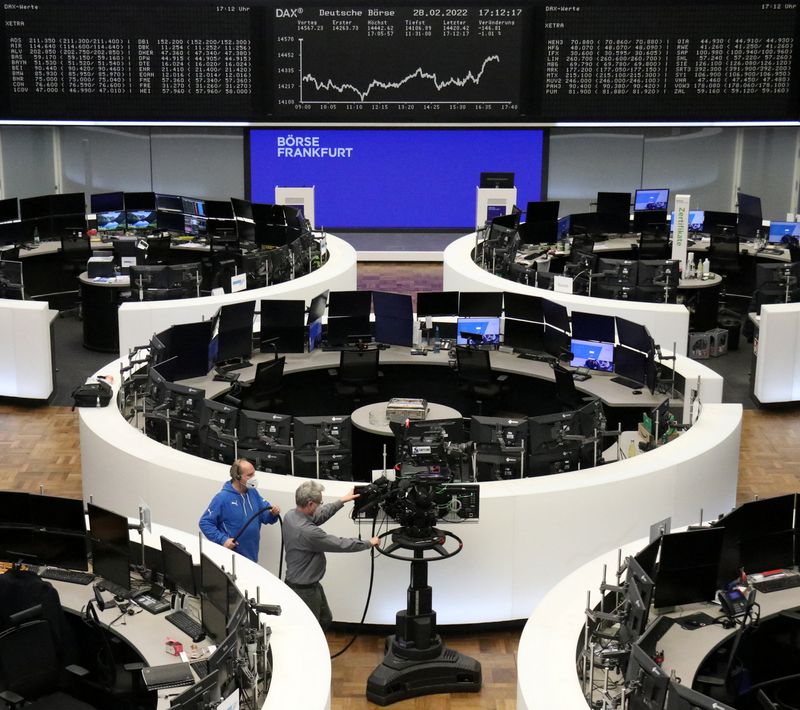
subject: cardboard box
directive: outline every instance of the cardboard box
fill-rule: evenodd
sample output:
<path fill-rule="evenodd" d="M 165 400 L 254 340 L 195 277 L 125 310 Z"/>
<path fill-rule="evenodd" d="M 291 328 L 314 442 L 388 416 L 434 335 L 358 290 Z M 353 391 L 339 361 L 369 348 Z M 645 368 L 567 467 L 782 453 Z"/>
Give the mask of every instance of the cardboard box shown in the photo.
<path fill-rule="evenodd" d="M 710 341 L 710 332 L 689 332 L 688 355 L 691 358 L 700 360 L 709 358 L 711 354 Z"/>
<path fill-rule="evenodd" d="M 728 330 L 725 328 L 718 328 L 710 330 L 708 333 L 710 340 L 710 351 L 711 357 L 717 357 L 726 354 L 728 350 Z"/>

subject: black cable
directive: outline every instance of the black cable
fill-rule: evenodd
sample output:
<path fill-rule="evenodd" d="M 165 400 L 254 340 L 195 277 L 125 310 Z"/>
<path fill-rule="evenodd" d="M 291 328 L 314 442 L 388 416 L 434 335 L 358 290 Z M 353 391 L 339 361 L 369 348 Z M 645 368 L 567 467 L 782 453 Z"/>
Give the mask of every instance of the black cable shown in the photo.
<path fill-rule="evenodd" d="M 376 553 L 375 549 L 371 547 L 370 554 L 371 559 L 370 570 L 370 575 L 367 596 L 364 609 L 353 636 L 341 650 L 330 656 L 331 660 L 335 659 L 346 652 L 354 642 L 358 636 L 367 614 L 373 588 L 375 565 Z M 372 528 L 372 533 L 371 537 L 375 537 L 375 530 L 377 519 L 373 517 Z"/>

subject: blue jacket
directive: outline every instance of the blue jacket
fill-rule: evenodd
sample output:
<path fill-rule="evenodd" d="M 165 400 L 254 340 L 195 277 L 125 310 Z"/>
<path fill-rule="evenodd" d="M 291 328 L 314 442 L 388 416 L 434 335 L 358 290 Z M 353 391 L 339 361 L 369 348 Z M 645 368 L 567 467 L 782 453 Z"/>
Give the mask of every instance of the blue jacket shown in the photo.
<path fill-rule="evenodd" d="M 199 522 L 200 529 L 209 540 L 221 545 L 229 538 L 236 536 L 248 519 L 258 511 L 271 506 L 255 489 L 248 489 L 246 495 L 240 494 L 228 480 L 223 486 L 222 490 L 215 495 Z M 253 520 L 238 538 L 237 552 L 254 561 L 258 560 L 260 537 L 260 524 L 274 524 L 279 518 L 267 509 L 259 515 L 257 520 Z"/>

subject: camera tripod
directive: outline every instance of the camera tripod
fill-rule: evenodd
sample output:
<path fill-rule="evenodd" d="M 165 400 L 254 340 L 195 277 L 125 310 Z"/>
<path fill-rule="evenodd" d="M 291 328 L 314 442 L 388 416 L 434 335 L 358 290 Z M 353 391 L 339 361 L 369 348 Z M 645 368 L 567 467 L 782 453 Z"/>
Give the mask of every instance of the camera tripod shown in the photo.
<path fill-rule="evenodd" d="M 382 533 L 381 538 L 391 537 L 392 542 L 385 549 L 375 548 L 388 557 L 411 563 L 410 584 L 407 591 L 407 608 L 397 612 L 395 633 L 386 638 L 384 659 L 368 678 L 366 695 L 368 700 L 383 706 L 411 697 L 446 692 L 478 692 L 482 686 L 481 668 L 478 661 L 446 647 L 436 630 L 436 613 L 432 608 L 432 588 L 428 585 L 427 572 L 428 562 L 448 559 L 462 550 L 463 543 L 456 535 L 434 528 L 429 529 L 430 535 L 421 536 L 406 526 Z M 456 549 L 449 551 L 444 547 L 448 537 L 457 543 Z M 411 555 L 397 554 L 398 549 L 409 551 Z"/>

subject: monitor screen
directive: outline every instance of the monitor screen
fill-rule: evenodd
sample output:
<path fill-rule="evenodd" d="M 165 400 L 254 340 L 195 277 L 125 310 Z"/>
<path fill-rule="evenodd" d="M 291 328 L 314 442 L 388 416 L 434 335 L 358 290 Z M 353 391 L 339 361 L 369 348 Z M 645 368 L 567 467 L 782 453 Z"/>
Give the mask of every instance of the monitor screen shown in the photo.
<path fill-rule="evenodd" d="M 796 238 L 800 238 L 800 223 L 796 222 L 782 222 L 774 221 L 770 223 L 768 241 L 773 244 L 784 243 L 784 238 Z"/>
<path fill-rule="evenodd" d="M 25 220 L 39 219 L 51 216 L 51 195 L 44 195 L 30 198 L 23 198 L 19 200 L 20 219 Z"/>
<path fill-rule="evenodd" d="M 544 352 L 544 324 L 507 318 L 504 321 L 503 343 L 508 346 L 521 351 Z"/>
<path fill-rule="evenodd" d="M 614 372 L 620 376 L 643 386 L 647 380 L 647 367 L 648 359 L 646 354 L 621 346 L 616 346 L 614 350 Z"/>
<path fill-rule="evenodd" d="M 626 695 L 628 706 L 631 710 L 663 710 L 670 678 L 667 672 L 660 667 L 653 659 L 635 643 L 631 648 L 625 676 L 625 681 L 630 690 Z"/>
<path fill-rule="evenodd" d="M 301 353 L 305 351 L 305 302 L 301 300 L 287 300 L 271 299 L 261 301 L 260 336 L 263 351 L 268 351 L 272 350 L 272 344 L 267 345 L 266 341 L 275 339 L 275 346 L 278 352 L 285 353 Z"/>
<path fill-rule="evenodd" d="M 560 330 L 549 325 L 546 325 L 544 335 L 544 346 L 545 352 L 557 358 L 570 352 L 571 340 L 569 335 Z"/>
<path fill-rule="evenodd" d="M 600 341 L 613 344 L 615 341 L 615 321 L 614 316 L 573 311 L 571 315 L 571 332 L 573 337 L 582 340 L 589 340 Z"/>
<path fill-rule="evenodd" d="M 375 315 L 374 331 L 376 342 L 411 347 L 413 339 L 413 310 L 411 295 L 390 293 L 375 291 L 373 295 L 373 300 Z"/>
<path fill-rule="evenodd" d="M 654 607 L 659 608 L 714 600 L 716 594 L 719 564 L 721 556 L 724 534 L 723 528 L 707 528 L 664 535 L 661 542 L 660 557 L 654 596 Z"/>
<path fill-rule="evenodd" d="M 545 323 L 550 326 L 566 332 L 570 332 L 570 324 L 568 312 L 565 306 L 543 298 L 542 306 Z"/>
<path fill-rule="evenodd" d="M 322 320 L 318 319 L 308 324 L 308 352 L 312 352 L 322 345 Z"/>
<path fill-rule="evenodd" d="M 110 192 L 106 193 L 91 194 L 90 199 L 90 211 L 96 214 L 100 212 L 113 211 L 124 211 L 125 207 L 124 192 Z"/>
<path fill-rule="evenodd" d="M 207 428 L 218 435 L 222 434 L 229 437 L 233 437 L 238 424 L 239 410 L 233 406 L 207 399 L 204 401 L 200 424 L 202 428 Z"/>
<path fill-rule="evenodd" d="M 173 542 L 161 535 L 162 565 L 166 587 L 174 591 L 179 590 L 193 596 L 197 595 L 192 556 L 183 546 Z"/>
<path fill-rule="evenodd" d="M 459 301 L 458 315 L 463 317 L 490 316 L 500 316 L 502 312 L 503 296 L 503 292 L 460 292 Z"/>
<path fill-rule="evenodd" d="M 418 317 L 453 316 L 458 315 L 459 292 L 455 291 L 441 292 L 418 292 L 416 305 Z"/>
<path fill-rule="evenodd" d="M 72 499 L 53 496 L 37 495 L 31 495 L 29 499 L 30 507 L 31 524 L 35 526 L 50 530 L 60 530 L 86 534 L 86 523 L 83 502 L 78 499 Z"/>
<path fill-rule="evenodd" d="M 634 205 L 634 211 L 666 211 L 669 198 L 669 189 L 635 190 Z"/>
<path fill-rule="evenodd" d="M 128 210 L 126 213 L 126 221 L 128 229 L 147 231 L 151 231 L 157 229 L 157 213 L 153 210 L 138 210 L 132 211 Z"/>
<path fill-rule="evenodd" d="M 156 197 L 154 193 L 150 192 L 125 192 L 124 197 L 125 207 L 126 211 L 156 211 Z"/>
<path fill-rule="evenodd" d="M 689 223 L 689 232 L 704 232 L 704 211 L 700 210 L 690 210 L 688 219 Z M 676 222 L 675 221 L 675 213 L 674 210 L 671 214 L 671 230 L 674 231 Z"/>
<path fill-rule="evenodd" d="M 51 198 L 51 213 L 54 215 L 86 215 L 85 196 L 83 192 L 72 193 L 54 194 Z"/>
<path fill-rule="evenodd" d="M 617 317 L 616 318 L 616 327 L 619 343 L 635 350 L 646 353 L 653 350 L 653 341 L 646 327 L 640 324 Z"/>
<path fill-rule="evenodd" d="M 0 223 L 19 219 L 19 214 L 18 199 L 16 197 L 0 200 Z"/>
<path fill-rule="evenodd" d="M 313 297 L 308 308 L 307 323 L 310 324 L 321 319 L 324 315 L 326 310 L 329 293 L 330 292 L 326 291 L 314 297 Z"/>
<path fill-rule="evenodd" d="M 602 342 L 578 339 L 573 337 L 571 341 L 571 351 L 574 356 L 570 364 L 574 367 L 585 367 L 589 369 L 608 372 L 614 372 L 614 342 Z"/>
<path fill-rule="evenodd" d="M 275 185 L 314 185 L 316 189 L 316 222 L 334 228 L 475 228 L 475 192 L 480 174 L 486 166 L 502 166 L 504 171 L 515 173 L 519 204 L 541 198 L 544 146 L 543 131 L 536 129 L 299 129 L 255 129 L 250 131 L 250 170 L 253 201 L 273 200 Z M 315 150 L 323 153 L 341 151 L 334 160 L 299 159 L 298 151 Z M 314 148 L 295 148 L 286 143 L 287 137 L 294 141 L 314 143 Z"/>
<path fill-rule="evenodd" d="M 253 220 L 253 214 L 252 203 L 249 201 L 236 198 L 231 198 L 230 202 L 233 214 L 237 220 Z M 210 214 L 207 216 L 218 216 Z"/>
<path fill-rule="evenodd" d="M 202 625 L 207 634 L 214 640 L 218 642 L 222 641 L 226 635 L 227 623 L 226 610 L 218 608 L 206 594 L 201 594 L 201 613 Z"/>
<path fill-rule="evenodd" d="M 328 317 L 349 316 L 369 316 L 371 311 L 372 295 L 372 291 L 333 291 L 329 293 L 328 302 Z"/>
<path fill-rule="evenodd" d="M 505 292 L 503 297 L 504 307 L 504 315 L 508 318 L 531 321 L 540 323 L 544 322 L 542 303 L 542 298 L 535 296 L 512 292 Z"/>
<path fill-rule="evenodd" d="M 271 413 L 247 410 L 240 410 L 238 434 L 240 445 L 250 449 L 268 449 L 276 445 L 288 446 L 290 444 L 292 419 L 291 415 Z"/>
<path fill-rule="evenodd" d="M 499 345 L 500 341 L 500 317 L 464 317 L 457 320 L 457 345 L 482 344 Z"/>
<path fill-rule="evenodd" d="M 99 232 L 123 230 L 126 228 L 126 213 L 123 211 L 106 211 L 96 213 L 97 224 L 97 228 Z"/>
<path fill-rule="evenodd" d="M 93 570 L 95 574 L 126 589 L 130 589 L 130 544 L 127 518 L 89 503 L 87 507 L 89 522 L 89 537 L 92 554 Z"/>
<path fill-rule="evenodd" d="M 514 172 L 481 172 L 479 178 L 479 188 L 500 188 L 509 189 L 514 187 Z"/>
<path fill-rule="evenodd" d="M 704 212 L 704 218 L 703 233 L 709 233 L 716 232 L 725 229 L 734 230 L 737 223 L 737 214 L 735 213 L 706 210 Z"/>
<path fill-rule="evenodd" d="M 201 554 L 200 574 L 202 594 L 219 610 L 227 617 L 228 607 L 228 586 L 229 578 L 225 571 L 215 563 L 205 554 Z"/>
<path fill-rule="evenodd" d="M 321 446 L 332 446 L 343 449 L 349 448 L 351 444 L 351 423 L 349 415 L 331 415 L 327 416 L 319 416 L 295 417 L 294 424 L 295 450 L 307 449 L 313 451 L 318 441 Z"/>
<path fill-rule="evenodd" d="M 180 197 L 180 201 L 181 205 L 180 209 L 184 214 L 202 217 L 206 217 L 205 201 L 195 198 Z"/>

